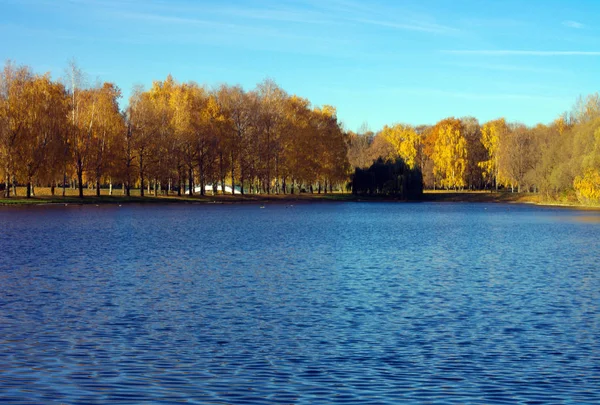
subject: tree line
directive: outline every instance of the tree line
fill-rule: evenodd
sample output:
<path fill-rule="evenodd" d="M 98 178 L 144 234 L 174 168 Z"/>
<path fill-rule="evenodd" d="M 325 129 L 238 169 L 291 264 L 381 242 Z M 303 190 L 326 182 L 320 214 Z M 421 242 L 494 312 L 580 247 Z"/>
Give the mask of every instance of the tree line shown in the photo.
<path fill-rule="evenodd" d="M 418 173 L 424 186 L 429 189 L 505 190 L 541 193 L 548 198 L 563 198 L 574 195 L 584 203 L 600 203 L 600 97 L 597 93 L 578 100 L 571 111 L 563 114 L 550 124 L 529 126 L 499 118 L 482 124 L 472 117 L 443 119 L 434 125 L 415 126 L 400 124 L 386 126 L 376 134 L 365 129 L 356 133 L 344 130 L 332 106 L 314 107 L 307 99 L 288 94 L 272 80 L 266 79 L 249 92 L 238 86 L 223 85 L 211 90 L 194 82 L 179 83 L 171 75 L 147 89 L 135 86 L 126 108 L 120 110 L 121 91 L 113 82 L 87 86 L 84 73 L 74 63 L 70 63 L 63 78 L 55 81 L 49 74 L 36 74 L 30 68 L 8 61 L 0 73 L 0 174 L 5 197 L 16 195 L 16 184 L 26 185 L 26 196 L 32 196 L 35 185 L 50 186 L 53 194 L 57 188 L 77 187 L 81 198 L 84 188 L 94 187 L 98 196 L 102 187 L 120 186 L 127 197 L 135 187 L 142 194 L 177 194 L 223 190 L 229 186 L 234 193 L 269 193 L 328 192 L 346 189 L 355 174 L 362 176 L 355 184 L 355 190 L 401 190 L 398 178 L 388 179 L 390 187 L 373 186 L 373 173 L 384 173 L 379 165 L 390 163 L 384 178 Z M 399 158 L 403 164 L 396 167 Z"/>
<path fill-rule="evenodd" d="M 539 124 L 532 127 L 519 123 L 508 122 L 501 118 L 481 124 L 474 117 L 456 118 L 446 118 L 431 126 L 414 126 L 399 124 L 385 127 L 376 134 L 364 129 L 358 133 L 349 133 L 349 159 L 352 166 L 365 169 L 381 158 L 393 161 L 399 157 L 412 169 L 417 168 L 421 171 L 425 187 L 429 189 L 484 190 L 504 190 L 542 193 L 547 199 L 562 199 L 574 195 L 583 203 L 600 203 L 600 95 L 596 93 L 583 98 L 579 98 L 571 111 L 563 114 L 549 125 Z"/>
<path fill-rule="evenodd" d="M 188 193 L 193 196 L 195 188 L 203 195 L 207 188 L 225 190 L 228 183 L 234 193 L 297 193 L 301 191 L 330 192 L 345 185 L 350 168 L 347 157 L 348 138 L 337 119 L 335 107 L 315 107 L 306 99 L 288 94 L 272 80 L 266 79 L 250 92 L 238 86 L 223 85 L 212 91 L 194 82 L 179 83 L 170 75 L 163 81 L 155 81 L 149 90 L 136 86 L 124 112 L 119 109 L 120 90 L 114 83 L 104 83 L 93 86 L 86 85 L 85 76 L 75 63 L 70 63 L 63 80 L 52 80 L 50 74 L 35 74 L 30 68 L 8 61 L 0 74 L 0 166 L 5 198 L 16 194 L 16 184 L 25 184 L 27 197 L 32 196 L 35 184 L 51 186 L 53 196 L 57 187 L 61 187 L 64 196 L 66 187 L 76 185 L 82 198 L 84 188 L 93 186 L 99 196 L 101 187 L 108 187 L 112 194 L 113 185 L 120 184 L 124 195 L 130 196 L 132 187 L 155 194 Z"/>

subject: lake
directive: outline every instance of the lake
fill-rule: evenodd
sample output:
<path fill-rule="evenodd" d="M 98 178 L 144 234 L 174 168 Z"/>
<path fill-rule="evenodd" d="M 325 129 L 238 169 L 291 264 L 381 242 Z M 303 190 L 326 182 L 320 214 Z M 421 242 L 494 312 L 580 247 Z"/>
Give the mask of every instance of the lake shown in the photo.
<path fill-rule="evenodd" d="M 417 403 L 479 403 L 484 404 L 600 403 L 600 212 L 499 204 L 373 203 L 317 203 L 291 205 L 169 205 L 0 207 L 0 400 L 4 403 L 134 403 L 147 402 L 212 404 Z"/>

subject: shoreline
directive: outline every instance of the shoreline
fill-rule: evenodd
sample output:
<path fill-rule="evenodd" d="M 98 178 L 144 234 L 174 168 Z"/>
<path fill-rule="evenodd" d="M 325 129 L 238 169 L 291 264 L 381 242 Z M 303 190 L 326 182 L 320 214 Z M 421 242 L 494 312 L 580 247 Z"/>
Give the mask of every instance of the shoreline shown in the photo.
<path fill-rule="evenodd" d="M 600 210 L 600 205 L 586 205 L 576 202 L 552 201 L 542 200 L 540 195 L 529 193 L 492 192 L 478 191 L 471 192 L 431 191 L 424 191 L 423 197 L 418 200 L 406 200 L 393 197 L 344 194 L 346 193 L 277 195 L 223 195 L 186 197 L 170 196 L 147 196 L 143 197 L 135 196 L 130 197 L 101 195 L 100 197 L 89 195 L 81 199 L 75 196 L 54 196 L 46 195 L 28 198 L 20 197 L 0 198 L 0 206 L 4 207 L 11 206 L 70 205 L 161 204 L 276 204 L 303 203 L 352 202 L 403 202 L 472 203 L 525 204 L 546 207 L 592 210 Z"/>

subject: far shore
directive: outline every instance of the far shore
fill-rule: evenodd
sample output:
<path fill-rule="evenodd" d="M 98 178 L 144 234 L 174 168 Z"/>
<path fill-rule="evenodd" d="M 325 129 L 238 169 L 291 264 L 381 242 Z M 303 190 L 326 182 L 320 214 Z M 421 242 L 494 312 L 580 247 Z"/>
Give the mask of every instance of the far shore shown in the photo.
<path fill-rule="evenodd" d="M 171 195 L 161 195 L 155 196 L 151 193 L 143 197 L 139 196 L 139 190 L 134 190 L 131 197 L 123 196 L 121 190 L 116 190 L 112 195 L 108 195 L 108 190 L 103 189 L 99 197 L 95 195 L 95 190 L 86 190 L 83 200 L 76 195 L 76 190 L 69 189 L 63 198 L 61 189 L 56 189 L 54 197 L 48 188 L 36 189 L 36 197 L 24 198 L 25 190 L 18 188 L 18 195 L 8 198 L 0 197 L 0 206 L 59 205 L 71 204 L 75 205 L 126 204 L 233 204 L 245 203 L 266 204 L 314 203 L 323 202 L 407 202 L 394 196 L 386 196 L 354 195 L 350 193 L 331 193 L 311 194 L 307 193 L 295 194 L 228 194 L 183 196 Z M 413 202 L 464 203 L 494 203 L 531 204 L 540 206 L 559 207 L 581 209 L 600 210 L 600 205 L 584 205 L 571 198 L 561 201 L 544 199 L 542 195 L 533 193 L 513 193 L 509 191 L 465 191 L 425 190 L 422 199 Z"/>

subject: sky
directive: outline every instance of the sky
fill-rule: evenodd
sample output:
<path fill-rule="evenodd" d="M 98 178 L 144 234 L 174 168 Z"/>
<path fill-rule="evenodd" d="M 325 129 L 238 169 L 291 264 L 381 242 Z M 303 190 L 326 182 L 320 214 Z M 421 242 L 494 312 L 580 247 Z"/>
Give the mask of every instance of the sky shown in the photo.
<path fill-rule="evenodd" d="M 399 0 L 395 1 L 317 0 L 257 0 L 251 1 L 179 0 L 0 0 L 0 59 L 28 65 L 37 73 L 51 72 L 54 78 L 62 77 L 68 62 L 74 58 L 91 82 L 112 81 L 123 90 L 121 105 L 126 105 L 133 86 L 141 84 L 147 87 L 171 74 L 180 82 L 192 80 L 213 88 L 223 83 L 241 85 L 249 91 L 266 78 L 274 79 L 288 93 L 307 98 L 315 105 L 329 104 L 337 108 L 338 118 L 348 130 L 380 130 L 386 123 L 433 124 L 446 117 L 474 116 L 482 122 L 501 117 L 531 125 L 550 122 L 573 106 L 578 97 L 600 91 L 600 1 L 594 0 Z"/>

